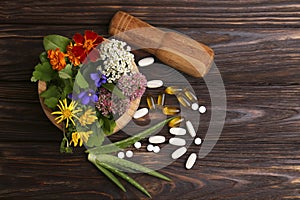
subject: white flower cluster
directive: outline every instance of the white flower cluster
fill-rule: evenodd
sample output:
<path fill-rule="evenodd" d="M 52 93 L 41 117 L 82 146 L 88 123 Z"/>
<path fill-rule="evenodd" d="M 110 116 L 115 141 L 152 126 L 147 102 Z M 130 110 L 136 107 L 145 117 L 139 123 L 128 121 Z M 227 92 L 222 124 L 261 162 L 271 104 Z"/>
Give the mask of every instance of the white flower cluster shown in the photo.
<path fill-rule="evenodd" d="M 130 52 L 131 48 L 125 42 L 114 39 L 111 39 L 111 40 L 101 43 L 99 50 L 100 52 L 100 59 L 104 61 L 103 62 L 98 68 L 101 72 L 103 74 L 107 77 L 107 82 L 110 83 L 115 82 L 125 74 L 131 72 L 133 66 L 132 61 L 133 63 L 134 55 Z"/>

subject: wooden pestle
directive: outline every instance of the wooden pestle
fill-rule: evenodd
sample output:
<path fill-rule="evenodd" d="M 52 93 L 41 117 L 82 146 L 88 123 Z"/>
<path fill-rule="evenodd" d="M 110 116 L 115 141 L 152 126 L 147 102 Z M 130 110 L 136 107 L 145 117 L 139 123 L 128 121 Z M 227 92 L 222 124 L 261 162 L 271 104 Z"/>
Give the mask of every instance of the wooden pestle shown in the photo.
<path fill-rule="evenodd" d="M 173 32 L 168 32 L 154 27 L 145 22 L 122 11 L 118 11 L 113 17 L 110 23 L 109 29 L 109 33 L 125 41 L 134 47 L 141 48 L 154 55 L 162 62 L 172 67 L 195 77 L 203 77 L 209 70 L 213 62 L 214 54 L 213 50 L 207 46 L 179 33 Z"/>

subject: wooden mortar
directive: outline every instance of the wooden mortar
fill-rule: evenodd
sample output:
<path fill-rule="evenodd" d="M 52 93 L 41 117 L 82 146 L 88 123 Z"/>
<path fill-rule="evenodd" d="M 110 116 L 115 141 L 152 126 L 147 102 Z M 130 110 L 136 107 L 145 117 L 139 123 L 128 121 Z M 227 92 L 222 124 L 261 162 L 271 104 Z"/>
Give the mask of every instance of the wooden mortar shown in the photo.
<path fill-rule="evenodd" d="M 125 41 L 131 45 L 144 50 L 156 56 L 162 62 L 172 67 L 195 77 L 203 77 L 209 70 L 213 62 L 214 56 L 213 50 L 207 46 L 192 39 L 184 35 L 174 32 L 167 32 L 152 26 L 145 22 L 122 11 L 118 11 L 113 17 L 110 23 L 109 29 L 109 33 Z"/>

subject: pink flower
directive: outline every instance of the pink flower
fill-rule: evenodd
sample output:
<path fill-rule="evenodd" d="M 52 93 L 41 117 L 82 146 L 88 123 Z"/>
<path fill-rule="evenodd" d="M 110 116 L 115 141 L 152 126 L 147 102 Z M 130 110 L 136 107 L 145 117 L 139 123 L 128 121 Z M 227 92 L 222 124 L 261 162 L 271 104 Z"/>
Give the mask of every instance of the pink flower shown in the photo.
<path fill-rule="evenodd" d="M 135 74 L 127 75 L 123 75 L 119 80 L 117 84 L 117 85 L 121 90 L 125 96 L 129 98 L 131 102 L 137 98 L 141 97 L 144 93 L 146 89 L 147 82 L 146 78 L 143 74 L 139 73 L 133 73 Z"/>
<path fill-rule="evenodd" d="M 104 88 L 100 88 L 99 93 L 99 98 L 95 105 L 99 111 L 100 111 L 103 116 L 108 116 L 112 113 L 112 109 L 111 93 L 107 90 Z"/>

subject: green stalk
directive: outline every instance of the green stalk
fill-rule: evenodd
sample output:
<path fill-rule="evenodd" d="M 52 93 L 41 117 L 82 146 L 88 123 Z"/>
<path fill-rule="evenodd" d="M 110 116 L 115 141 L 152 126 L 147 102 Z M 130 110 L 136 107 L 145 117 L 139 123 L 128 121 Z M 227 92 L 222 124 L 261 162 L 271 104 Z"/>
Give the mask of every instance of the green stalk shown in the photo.
<path fill-rule="evenodd" d="M 85 152 L 89 153 L 98 154 L 103 154 L 115 152 L 128 147 L 138 141 L 150 135 L 157 130 L 165 125 L 171 120 L 175 117 L 173 117 L 168 119 L 167 119 L 135 135 L 123 140 L 113 143 L 102 146 L 97 147 L 90 149 Z"/>
<path fill-rule="evenodd" d="M 126 189 L 124 187 L 114 175 L 109 171 L 105 168 L 98 164 L 100 163 L 96 162 L 98 161 L 93 158 L 95 157 L 91 157 L 89 156 L 88 158 L 90 162 L 91 162 L 104 174 L 113 182 L 124 192 L 126 192 Z"/>
<path fill-rule="evenodd" d="M 150 175 L 167 181 L 171 181 L 171 179 L 149 168 L 145 167 L 141 165 L 127 160 L 121 159 L 117 157 L 110 155 L 105 154 L 101 154 L 99 155 L 91 155 L 101 162 L 104 163 L 111 165 L 114 165 L 122 167 L 126 169 L 139 171 Z"/>
<path fill-rule="evenodd" d="M 151 198 L 151 196 L 146 189 L 133 179 L 126 174 L 113 167 L 108 164 L 101 162 L 97 160 L 96 159 L 96 163 L 111 171 L 113 173 L 114 173 L 122 178 L 133 185 L 134 186 L 145 194 L 149 197 Z"/>

